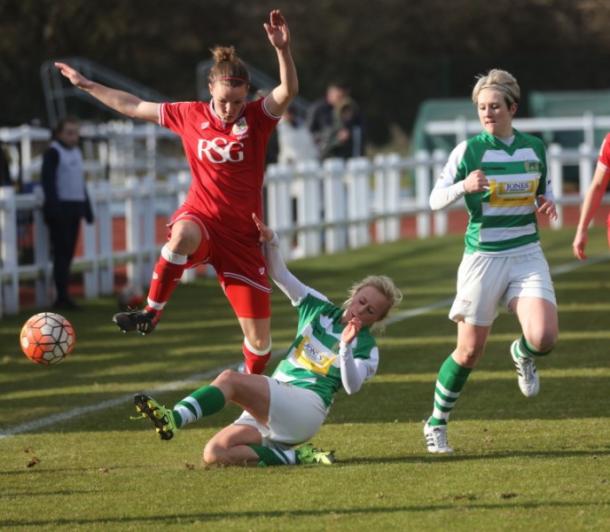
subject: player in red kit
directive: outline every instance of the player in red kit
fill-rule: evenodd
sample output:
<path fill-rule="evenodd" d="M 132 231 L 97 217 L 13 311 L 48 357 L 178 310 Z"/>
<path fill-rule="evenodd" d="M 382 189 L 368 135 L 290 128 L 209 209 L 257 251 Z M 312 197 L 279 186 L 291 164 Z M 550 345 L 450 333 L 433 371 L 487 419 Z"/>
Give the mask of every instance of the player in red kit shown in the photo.
<path fill-rule="evenodd" d="M 588 229 L 597 209 L 598 209 L 606 192 L 610 178 L 610 134 L 607 134 L 601 146 L 593 178 L 584 198 L 582 206 L 578 225 L 572 246 L 574 255 L 580 260 L 586 259 L 585 249 L 588 242 Z M 608 243 L 610 247 L 610 213 L 607 218 L 607 225 Z"/>
<path fill-rule="evenodd" d="M 252 102 L 246 102 L 250 84 L 248 71 L 232 47 L 216 47 L 212 51 L 215 62 L 209 73 L 210 102 L 157 103 L 144 101 L 134 95 L 92 82 L 64 63 L 56 63 L 57 67 L 70 82 L 113 109 L 127 116 L 158 123 L 180 135 L 192 174 L 192 182 L 185 202 L 174 214 L 170 222 L 171 233 L 155 266 L 145 308 L 141 310 L 116 314 L 113 319 L 123 332 L 136 331 L 146 335 L 154 329 L 168 300 L 186 268 L 205 263 L 213 264 L 222 287 L 234 310 L 244 334 L 243 350 L 246 370 L 251 373 L 262 373 L 271 353 L 270 319 L 270 288 L 257 228 L 252 221 L 252 214 L 262 218 L 262 192 L 266 146 L 274 127 L 298 91 L 298 79 L 290 48 L 290 32 L 285 20 L 279 10 L 273 10 L 263 28 L 278 57 L 280 83 L 266 97 Z"/>

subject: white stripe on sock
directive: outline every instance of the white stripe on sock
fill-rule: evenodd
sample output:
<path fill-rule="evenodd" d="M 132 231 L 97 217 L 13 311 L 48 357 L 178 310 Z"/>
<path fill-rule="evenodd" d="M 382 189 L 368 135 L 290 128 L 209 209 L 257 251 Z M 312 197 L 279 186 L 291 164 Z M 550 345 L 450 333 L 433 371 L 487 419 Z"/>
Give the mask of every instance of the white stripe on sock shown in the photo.
<path fill-rule="evenodd" d="M 163 309 L 166 304 L 166 302 L 162 303 L 157 302 L 149 298 L 147 298 L 147 305 L 156 310 L 163 310 Z"/>
<path fill-rule="evenodd" d="M 281 450 L 272 448 L 272 450 L 284 464 L 288 465 L 292 465 L 296 464 L 296 452 L 293 450 Z"/>
<path fill-rule="evenodd" d="M 185 424 L 191 423 L 197 420 L 196 416 L 193 413 L 190 409 L 183 405 L 178 404 L 173 408 L 180 416 L 182 420 L 182 426 L 187 425 Z"/>
<path fill-rule="evenodd" d="M 451 408 L 455 405 L 455 399 L 452 401 L 447 401 L 442 398 L 438 393 L 435 393 L 434 398 L 435 402 L 439 404 L 441 406 Z"/>
<path fill-rule="evenodd" d="M 200 406 L 197 400 L 190 396 L 188 396 L 182 400 L 182 402 L 186 402 L 193 406 L 196 412 L 196 419 L 198 419 L 202 417 L 202 411 Z"/>
<path fill-rule="evenodd" d="M 450 413 L 451 412 L 444 412 L 439 409 L 435 406 L 434 405 L 432 416 L 436 419 L 447 421 L 449 417 Z"/>
<path fill-rule="evenodd" d="M 447 389 L 437 380 L 436 382 L 436 386 L 441 393 L 446 396 L 452 398 L 458 398 L 460 394 L 460 392 L 454 392 L 450 391 Z"/>
<path fill-rule="evenodd" d="M 520 340 L 517 340 L 514 344 L 516 353 L 518 358 L 521 358 L 531 360 L 535 358 L 528 353 L 523 351 Z"/>
<path fill-rule="evenodd" d="M 189 256 L 176 253 L 171 251 L 166 244 L 162 247 L 161 252 L 161 256 L 168 262 L 177 265 L 185 265 Z"/>
<path fill-rule="evenodd" d="M 267 347 L 261 350 L 255 349 L 250 343 L 246 337 L 244 337 L 244 344 L 246 348 L 249 351 L 253 354 L 258 356 L 262 356 L 266 355 L 271 351 L 272 345 L 271 340 Z"/>

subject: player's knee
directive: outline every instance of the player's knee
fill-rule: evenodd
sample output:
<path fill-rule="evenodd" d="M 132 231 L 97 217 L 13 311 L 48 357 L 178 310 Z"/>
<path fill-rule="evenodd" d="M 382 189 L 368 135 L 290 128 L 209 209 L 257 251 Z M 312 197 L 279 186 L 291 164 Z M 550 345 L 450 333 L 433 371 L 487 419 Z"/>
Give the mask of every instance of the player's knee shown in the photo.
<path fill-rule="evenodd" d="M 240 373 L 235 371 L 231 369 L 224 369 L 213 382 L 214 386 L 223 385 L 232 385 L 237 377 L 241 375 Z"/>
<path fill-rule="evenodd" d="M 534 350 L 540 353 L 547 353 L 551 351 L 555 345 L 557 338 L 557 332 L 550 330 L 542 330 L 527 335 L 526 340 L 530 347 Z"/>
<path fill-rule="evenodd" d="M 203 455 L 202 457 L 204 464 L 209 465 L 225 463 L 224 459 L 223 459 L 226 455 L 226 450 L 224 447 L 213 440 L 210 440 L 205 446 L 203 451 Z"/>
<path fill-rule="evenodd" d="M 188 255 L 193 253 L 197 250 L 202 238 L 201 232 L 195 224 L 178 224 L 173 227 L 170 240 L 167 244 L 170 250 L 174 253 L 184 254 Z"/>
<path fill-rule="evenodd" d="M 467 345 L 459 345 L 456 349 L 453 356 L 456 361 L 459 364 L 465 367 L 473 367 L 476 363 L 483 353 L 484 346 L 479 346 L 475 344 L 469 344 Z"/>
<path fill-rule="evenodd" d="M 247 349 L 255 354 L 260 355 L 264 355 L 268 353 L 271 349 L 271 339 L 269 335 L 265 336 L 252 335 L 250 338 L 246 337 L 244 342 Z"/>

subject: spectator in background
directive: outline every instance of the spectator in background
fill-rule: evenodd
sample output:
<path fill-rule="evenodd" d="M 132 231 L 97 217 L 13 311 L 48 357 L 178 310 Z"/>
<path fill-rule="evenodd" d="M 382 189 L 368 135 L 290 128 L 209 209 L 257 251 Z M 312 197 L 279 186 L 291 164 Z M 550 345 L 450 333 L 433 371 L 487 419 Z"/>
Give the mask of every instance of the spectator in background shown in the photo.
<path fill-rule="evenodd" d="M 610 180 L 610 133 L 605 138 L 600 150 L 596 167 L 592 181 L 586 194 L 582 206 L 579 221 L 572 246 L 574 255 L 580 260 L 586 259 L 585 248 L 588 241 L 588 229 L 591 221 L 596 211 L 600 205 Z M 610 246 L 610 214 L 607 221 L 608 228 L 608 241 Z"/>
<path fill-rule="evenodd" d="M 364 155 L 363 126 L 362 117 L 358 106 L 354 100 L 350 98 L 349 90 L 344 84 L 333 83 L 328 86 L 325 99 L 315 102 L 309 110 L 307 123 L 322 158 L 337 157 L 348 158 Z"/>
<path fill-rule="evenodd" d="M 334 122 L 334 107 L 349 96 L 349 91 L 343 84 L 337 83 L 332 83 L 328 85 L 325 98 L 318 100 L 312 104 L 307 113 L 307 125 L 313 136 L 315 143 L 319 146 L 322 133 L 328 128 L 332 126 Z"/>
<path fill-rule="evenodd" d="M 13 186 L 13 182 L 10 175 L 10 171 L 8 159 L 4 150 L 2 143 L 0 143 L 0 186 Z"/>
<path fill-rule="evenodd" d="M 48 226 L 53 256 L 53 275 L 56 291 L 55 309 L 74 309 L 78 308 L 69 295 L 69 280 L 70 270 L 80 227 L 81 218 L 85 218 L 88 224 L 93 223 L 93 215 L 86 189 L 82 155 L 79 147 L 80 129 L 79 121 L 73 117 L 67 117 L 60 121 L 53 134 L 53 140 L 43 156 L 42 173 L 42 183 L 44 194 L 43 212 L 45 221 Z"/>
<path fill-rule="evenodd" d="M 293 164 L 301 161 L 318 160 L 319 156 L 318 150 L 314 142 L 313 137 L 306 124 L 298 114 L 295 107 L 292 105 L 287 109 L 277 127 L 279 149 L 278 162 L 282 164 Z"/>
<path fill-rule="evenodd" d="M 320 146 L 322 159 L 334 157 L 346 159 L 362 156 L 364 152 L 362 124 L 359 108 L 355 101 L 350 98 L 345 98 L 333 109 L 333 124 L 323 132 Z"/>

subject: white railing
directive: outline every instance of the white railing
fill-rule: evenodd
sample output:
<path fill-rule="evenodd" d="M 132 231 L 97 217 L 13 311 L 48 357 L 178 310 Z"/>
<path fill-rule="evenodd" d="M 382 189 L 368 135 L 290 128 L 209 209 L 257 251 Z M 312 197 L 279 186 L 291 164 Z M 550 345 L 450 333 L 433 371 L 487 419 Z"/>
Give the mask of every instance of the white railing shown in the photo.
<path fill-rule="evenodd" d="M 131 176 L 156 175 L 168 175 L 188 168 L 186 160 L 183 155 L 180 138 L 168 129 L 149 123 L 139 124 L 129 121 L 115 121 L 101 124 L 84 124 L 81 128 L 81 136 L 85 168 L 90 177 L 95 180 L 121 181 Z M 27 186 L 40 172 L 42 161 L 42 154 L 47 147 L 51 137 L 51 132 L 45 128 L 24 125 L 16 128 L 0 128 L 0 140 L 9 154 L 11 174 Z"/>
<path fill-rule="evenodd" d="M 115 121 L 101 124 L 83 124 L 81 131 L 86 170 L 94 180 L 109 180 L 113 182 L 121 182 L 128 177 L 149 175 L 166 176 L 188 169 L 182 150 L 179 137 L 165 128 L 149 123 L 136 123 L 129 121 Z M 9 152 L 11 163 L 11 174 L 26 184 L 31 183 L 39 172 L 42 160 L 41 156 L 50 139 L 50 131 L 45 128 L 24 125 L 16 128 L 0 128 L 0 140 Z M 537 133 L 582 132 L 584 144 L 595 150 L 595 132 L 601 130 L 610 131 L 610 116 L 597 116 L 586 112 L 583 116 L 550 118 L 519 118 L 512 121 L 516 128 L 524 132 Z M 479 121 L 459 117 L 453 120 L 428 122 L 424 131 L 430 135 L 453 135 L 457 143 L 479 132 L 481 128 Z"/>
<path fill-rule="evenodd" d="M 588 112 L 580 116 L 566 117 L 518 118 L 513 120 L 514 127 L 522 132 L 537 133 L 581 132 L 583 136 L 583 143 L 595 147 L 595 134 L 596 130 L 610 131 L 610 116 L 597 116 Z M 425 132 L 429 135 L 455 135 L 456 144 L 481 131 L 481 123 L 477 120 L 468 120 L 462 116 L 452 120 L 430 121 L 425 127 Z"/>
<path fill-rule="evenodd" d="M 327 160 L 321 165 L 313 161 L 294 167 L 275 165 L 269 166 L 266 178 L 266 220 L 279 234 L 283 253 L 288 258 L 318 255 L 366 245 L 370 243 L 395 241 L 401 237 L 401 221 L 406 215 L 415 217 L 416 233 L 421 239 L 433 234 L 444 234 L 447 230 L 448 212 L 430 213 L 428 200 L 433 180 L 439 174 L 448 154 L 444 152 L 421 152 L 407 159 L 396 154 L 380 155 L 373 159 Z M 114 268 L 121 263 L 127 265 L 128 282 L 138 289 L 148 282 L 161 243 L 155 240 L 156 217 L 169 215 L 184 199 L 190 179 L 186 172 L 181 172 L 163 182 L 150 177 L 130 178 L 120 185 L 98 180 L 88 186 L 96 217 L 94 226 L 84 225 L 83 255 L 76 258 L 74 268 L 83 271 L 85 298 L 112 293 Z M 39 187 L 33 193 L 16 195 L 11 188 L 0 189 L 0 314 L 19 312 L 19 284 L 27 280 L 34 281 L 36 306 L 47 306 L 52 295 L 50 255 L 46 227 L 41 213 L 42 195 Z M 562 227 L 564 206 L 578 204 L 581 198 L 577 194 L 563 195 L 563 174 L 565 165 L 577 165 L 580 170 L 580 191 L 586 191 L 592 177 L 596 151 L 585 145 L 579 150 L 565 150 L 553 144 L 548 151 L 548 159 L 560 216 L 553 226 Z M 30 219 L 33 236 L 33 264 L 19 264 L 18 233 L 21 229 L 18 212 Z M 125 219 L 125 235 L 113 234 L 113 220 L 118 217 Z M 114 242 L 121 236 L 126 240 L 126 249 L 118 252 Z M 183 280 L 192 280 L 194 272 L 189 270 Z M 457 202 L 452 209 L 463 209 L 463 202 Z"/>

